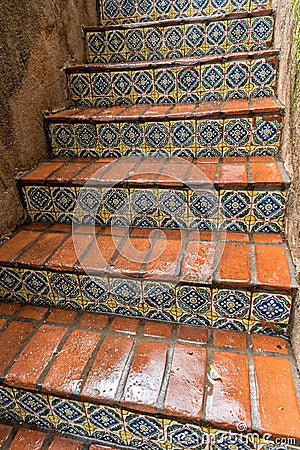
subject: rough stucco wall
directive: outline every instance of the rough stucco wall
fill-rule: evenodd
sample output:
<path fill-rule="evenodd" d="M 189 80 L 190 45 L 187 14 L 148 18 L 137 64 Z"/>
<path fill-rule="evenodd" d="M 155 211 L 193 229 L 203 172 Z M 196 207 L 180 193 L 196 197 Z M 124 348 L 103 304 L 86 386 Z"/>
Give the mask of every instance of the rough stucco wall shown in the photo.
<path fill-rule="evenodd" d="M 24 212 L 15 182 L 16 175 L 48 157 L 48 151 L 44 128 L 43 118 L 46 111 L 56 110 L 67 106 L 67 94 L 64 68 L 65 64 L 84 61 L 84 48 L 81 26 L 97 24 L 96 0 L 37 0 L 33 2 L 26 0 L 20 0 L 16 2 L 5 2 L 1 5 L 0 30 L 0 145 L 0 237 L 7 235 L 24 220 Z"/>
<path fill-rule="evenodd" d="M 273 0 L 273 6 L 276 10 L 275 47 L 281 49 L 280 60 L 280 65 L 278 83 L 278 95 L 285 105 L 285 123 L 282 139 L 282 157 L 292 180 L 292 184 L 289 193 L 287 211 L 286 232 L 293 258 L 297 271 L 299 282 L 300 280 L 300 94 L 299 89 L 294 98 L 294 85 L 296 73 L 296 53 L 294 35 L 294 27 L 293 14 L 290 0 Z M 300 297 L 299 294 L 294 306 L 294 311 L 292 323 L 292 338 L 293 346 L 298 362 L 298 368 L 300 366 Z"/>

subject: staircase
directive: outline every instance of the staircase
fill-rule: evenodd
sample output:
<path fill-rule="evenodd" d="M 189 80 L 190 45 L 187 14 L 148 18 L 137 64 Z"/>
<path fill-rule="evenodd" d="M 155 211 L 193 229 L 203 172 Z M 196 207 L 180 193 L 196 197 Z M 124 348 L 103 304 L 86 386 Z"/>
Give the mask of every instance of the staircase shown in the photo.
<path fill-rule="evenodd" d="M 299 378 L 288 335 L 293 302 L 297 288 L 293 264 L 284 234 L 286 198 L 290 182 L 279 153 L 284 107 L 276 97 L 278 53 L 273 47 L 274 14 L 268 0 L 105 0 L 98 5 L 100 26 L 84 28 L 88 63 L 66 68 L 72 106 L 45 117 L 52 158 L 22 175 L 18 181 L 29 220 L 0 247 L 0 446 L 6 449 L 45 449 L 240 450 L 300 449 Z"/>

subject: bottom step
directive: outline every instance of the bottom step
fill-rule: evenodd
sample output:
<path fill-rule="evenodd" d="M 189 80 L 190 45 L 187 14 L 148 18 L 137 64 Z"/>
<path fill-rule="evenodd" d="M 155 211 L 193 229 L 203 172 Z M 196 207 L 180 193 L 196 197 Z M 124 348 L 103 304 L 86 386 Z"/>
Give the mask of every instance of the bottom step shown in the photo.
<path fill-rule="evenodd" d="M 299 384 L 297 371 L 289 343 L 282 338 L 233 332 L 104 315 L 6 303 L 0 303 L 0 420 L 25 422 L 29 425 L 96 440 L 99 443 L 144 450 L 224 450 L 228 449 L 249 450 L 269 450 L 289 443 L 290 448 L 299 448 L 300 430 L 299 400 L 297 396 Z"/>
<path fill-rule="evenodd" d="M 22 449 L 27 450 L 103 450 L 119 450 L 115 447 L 110 447 L 94 444 L 92 444 L 86 440 L 76 439 L 60 436 L 59 434 L 52 432 L 47 432 L 23 427 L 0 424 L 0 448 L 4 450 L 18 450 Z"/>

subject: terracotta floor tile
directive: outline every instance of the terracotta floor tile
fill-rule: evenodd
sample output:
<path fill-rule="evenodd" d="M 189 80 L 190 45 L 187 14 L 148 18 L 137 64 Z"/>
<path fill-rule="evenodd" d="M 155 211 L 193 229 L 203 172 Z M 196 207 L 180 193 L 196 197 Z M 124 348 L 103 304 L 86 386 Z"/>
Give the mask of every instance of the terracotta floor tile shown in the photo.
<path fill-rule="evenodd" d="M 139 408 L 142 412 L 156 413 L 156 408 L 162 382 L 164 377 L 164 373 L 167 359 L 168 347 L 167 345 L 161 342 L 152 342 L 140 341 L 136 349 L 135 353 L 128 376 L 121 401 L 121 405 L 126 408 Z"/>
<path fill-rule="evenodd" d="M 250 161 L 250 165 L 252 182 L 257 186 L 270 186 L 268 185 L 277 186 L 281 186 L 283 182 L 281 174 L 275 161 L 268 163 L 256 163 L 254 159 L 254 162 Z"/>
<path fill-rule="evenodd" d="M 0 346 L 1 350 L 0 355 L 0 373 L 1 375 L 8 365 L 14 358 L 16 354 L 19 350 L 35 327 L 34 323 L 26 322 L 12 321 L 7 327 L 0 335 Z"/>
<path fill-rule="evenodd" d="M 3 318 L 1 318 L 0 321 L 0 328 L 2 328 L 7 322 L 7 320 Z"/>
<path fill-rule="evenodd" d="M 37 231 L 30 231 L 25 230 L 18 233 L 0 247 L 0 262 L 8 262 L 13 260 L 30 244 L 42 234 Z"/>
<path fill-rule="evenodd" d="M 85 330 L 74 330 L 70 335 L 52 364 L 50 369 L 43 383 L 42 389 L 53 394 L 64 395 L 72 395 L 77 391 L 81 383 L 82 374 L 101 335 L 97 333 Z"/>
<path fill-rule="evenodd" d="M 96 237 L 92 234 L 82 234 L 76 233 L 68 238 L 65 242 L 63 242 L 56 252 L 52 255 L 50 259 L 46 262 L 45 266 L 51 270 L 72 271 L 74 267 L 78 260 L 80 261 L 81 255 L 87 248 Z"/>
<path fill-rule="evenodd" d="M 233 186 L 246 187 L 248 183 L 247 168 L 245 163 L 237 164 L 239 163 L 231 164 L 227 163 L 222 165 L 220 170 L 219 183 L 218 183 L 220 187 Z"/>
<path fill-rule="evenodd" d="M 22 352 L 16 361 L 12 366 L 5 377 L 6 384 L 22 387 L 29 389 L 35 389 L 37 381 L 48 363 L 56 351 L 59 344 L 67 329 L 62 327 L 58 327 L 51 325 L 43 325 L 40 328 L 31 339 Z"/>
<path fill-rule="evenodd" d="M 266 233 L 261 233 L 257 234 L 253 234 L 252 236 L 255 243 L 270 243 L 279 244 L 283 243 L 283 236 L 280 234 Z"/>
<path fill-rule="evenodd" d="M 218 167 L 216 163 L 208 164 L 203 164 L 197 163 L 192 166 L 191 169 L 186 178 L 185 183 L 188 187 L 205 186 L 209 185 L 213 191 L 214 189 L 213 184 L 215 180 L 217 171 L 217 167 Z"/>
<path fill-rule="evenodd" d="M 52 310 L 47 318 L 47 322 L 54 322 L 68 325 L 72 323 L 78 314 L 77 311 L 72 311 L 57 309 Z"/>
<path fill-rule="evenodd" d="M 83 313 L 78 323 L 79 328 L 80 327 L 87 327 L 99 329 L 103 329 L 107 325 L 109 317 L 105 315 L 98 314 L 92 313 Z"/>
<path fill-rule="evenodd" d="M 223 426 L 227 428 L 237 427 L 238 424 L 243 423 L 247 429 L 251 429 L 250 392 L 247 355 L 219 351 L 215 351 L 212 363 L 210 367 L 211 391 L 208 401 L 207 410 L 208 420 L 217 425 Z"/>
<path fill-rule="evenodd" d="M 47 308 L 38 306 L 25 305 L 18 314 L 17 316 L 19 317 L 40 321 L 44 317 L 48 310 Z"/>
<path fill-rule="evenodd" d="M 149 108 L 149 105 L 141 104 L 135 104 L 122 111 L 118 114 L 118 119 L 127 120 L 137 119 L 141 116 L 142 116 L 145 111 Z"/>
<path fill-rule="evenodd" d="M 249 101 L 245 99 L 245 100 L 240 99 L 242 100 L 226 100 L 224 103 L 223 110 L 226 115 L 247 114 L 251 113 L 250 112 L 250 108 Z"/>
<path fill-rule="evenodd" d="M 224 246 L 221 246 L 221 254 L 219 264 L 219 271 L 218 282 L 220 283 L 224 282 L 229 285 L 249 286 L 251 278 L 250 267 L 250 258 L 249 245 L 245 244 L 239 244 L 225 243 Z"/>
<path fill-rule="evenodd" d="M 94 162 L 90 165 L 89 165 L 79 173 L 73 177 L 72 182 L 72 184 L 76 184 L 83 185 L 88 182 L 91 185 L 96 185 L 94 186 L 100 185 L 100 182 L 102 174 L 105 170 L 107 170 L 109 164 L 113 162 L 113 160 L 108 160 L 110 161 Z"/>
<path fill-rule="evenodd" d="M 71 228 L 70 224 L 58 223 L 57 223 L 50 225 L 51 227 L 51 232 L 55 231 L 56 232 L 62 232 L 66 234 L 72 232 L 72 226 Z"/>
<path fill-rule="evenodd" d="M 196 343 L 206 344 L 208 341 L 208 330 L 203 328 L 197 327 L 179 325 L 178 330 L 177 339 L 180 341 L 186 341 Z"/>
<path fill-rule="evenodd" d="M 9 303 L 1 301 L 0 302 L 0 315 L 5 315 L 10 316 L 14 315 L 16 311 L 20 308 L 20 304 L 14 303 Z"/>
<path fill-rule="evenodd" d="M 48 448 L 48 450 L 81 450 L 83 447 L 83 443 L 80 442 L 73 439 L 70 439 L 59 436 L 55 436 Z"/>
<path fill-rule="evenodd" d="M 43 432 L 35 430 L 25 429 L 20 428 L 17 433 L 12 442 L 8 450 L 19 450 L 21 449 L 40 450 L 47 435 Z"/>
<path fill-rule="evenodd" d="M 139 238 L 130 238 L 132 239 L 127 239 L 117 257 L 113 266 L 110 271 L 113 273 L 131 277 L 137 277 L 142 275 L 142 269 L 143 265 L 147 258 L 148 253 L 151 246 L 151 242 L 147 239 Z"/>
<path fill-rule="evenodd" d="M 157 185 L 169 186 L 173 187 L 174 186 L 182 186 L 186 176 L 189 171 L 191 167 L 191 163 L 187 161 L 178 161 L 178 158 L 175 158 L 168 161 L 163 167 L 161 173 L 158 177 L 156 181 Z"/>
<path fill-rule="evenodd" d="M 254 362 L 258 395 L 258 399 L 260 419 L 260 432 L 264 433 L 266 432 L 274 436 L 284 436 L 300 438 L 300 412 L 294 383 L 292 370 L 288 359 L 269 356 L 254 355 Z"/>
<path fill-rule="evenodd" d="M 22 255 L 17 258 L 17 262 L 31 266 L 36 265 L 42 265 L 45 261 L 50 255 L 61 243 L 65 237 L 65 233 L 57 233 L 53 232 L 53 233 L 44 234 L 44 235 L 40 237 L 38 241 L 33 244 L 33 246 Z"/>
<path fill-rule="evenodd" d="M 271 287 L 280 287 L 283 289 L 290 289 L 291 285 L 291 280 L 288 262 L 284 248 L 279 246 L 255 245 L 256 270 L 257 276 L 257 284 L 262 286 Z"/>
<path fill-rule="evenodd" d="M 271 97 L 266 97 L 268 98 L 252 98 L 251 101 L 252 104 L 254 109 L 258 112 L 276 112 L 280 111 L 281 107 L 279 103 L 275 99 Z"/>
<path fill-rule="evenodd" d="M 182 242 L 179 240 L 173 240 L 173 241 L 161 239 L 157 239 L 155 242 L 152 252 L 151 252 L 149 261 L 147 264 L 145 277 L 150 278 L 154 277 L 159 279 L 170 280 L 174 279 L 177 270 L 178 260 L 182 250 Z"/>
<path fill-rule="evenodd" d="M 173 117 L 178 119 L 191 118 L 193 114 L 197 107 L 197 105 L 192 103 L 179 103 L 181 104 L 176 104 L 168 113 L 168 119 L 173 118 Z"/>
<path fill-rule="evenodd" d="M 116 236 L 112 237 L 108 235 L 101 235 L 96 241 L 89 249 L 85 255 L 81 259 L 81 265 L 87 273 L 99 273 L 103 272 L 108 271 L 111 260 L 119 246 L 124 236 Z"/>
<path fill-rule="evenodd" d="M 220 239 L 221 241 L 238 242 L 243 242 L 248 243 L 249 241 L 249 235 L 245 233 L 237 232 L 229 232 L 224 231 L 220 232 Z"/>
<path fill-rule="evenodd" d="M 205 116 L 217 116 L 221 114 L 221 110 L 223 102 L 221 101 L 210 101 L 208 102 L 201 102 L 198 104 L 196 109 L 194 113 L 197 118 L 199 118 Z"/>
<path fill-rule="evenodd" d="M 21 181 L 24 182 L 24 181 L 29 182 L 34 182 L 41 181 L 48 177 L 52 172 L 56 170 L 60 167 L 66 162 L 63 158 L 61 161 L 57 161 L 53 162 L 52 161 L 48 161 L 37 167 L 32 170 L 28 173 L 22 176 Z"/>
<path fill-rule="evenodd" d="M 171 324 L 158 322 L 151 321 L 147 321 L 144 326 L 143 331 L 143 335 L 146 336 L 156 337 L 167 338 L 167 339 L 171 337 L 173 329 L 173 327 Z"/>
<path fill-rule="evenodd" d="M 112 322 L 109 328 L 111 331 L 124 332 L 122 333 L 132 334 L 136 334 L 138 330 L 140 323 L 141 322 L 137 319 L 130 318 L 126 317 L 115 317 Z"/>
<path fill-rule="evenodd" d="M 155 161 L 154 158 L 147 158 L 143 160 L 137 169 L 132 175 L 128 177 L 128 181 L 130 181 L 130 185 L 133 186 L 143 185 L 144 186 L 148 185 L 152 185 L 161 171 L 163 166 L 165 162 L 165 158 L 157 158 Z"/>
<path fill-rule="evenodd" d="M 86 167 L 89 162 L 88 160 L 84 162 L 82 161 L 73 161 L 69 162 L 63 166 L 53 174 L 48 176 L 47 181 L 50 182 L 65 183 L 70 182 L 70 181 L 74 175 L 75 176 L 78 172 Z"/>
<path fill-rule="evenodd" d="M 253 333 L 252 338 L 253 350 L 255 350 L 263 352 L 272 352 L 284 354 L 288 354 L 288 352 L 287 343 L 285 339 L 277 337 L 264 335 L 254 334 Z"/>
<path fill-rule="evenodd" d="M 94 122 L 99 122 L 111 121 L 115 120 L 118 115 L 126 109 L 129 107 L 125 106 L 112 106 L 112 107 L 102 110 L 101 113 L 93 115 L 92 117 Z"/>
<path fill-rule="evenodd" d="M 187 281 L 191 281 L 191 280 L 203 283 L 209 283 L 212 278 L 212 274 L 214 270 L 214 260 L 216 245 L 214 242 L 202 242 L 192 241 L 187 244 L 184 254 L 181 266 L 181 279 Z"/>
<path fill-rule="evenodd" d="M 12 427 L 8 425 L 0 424 L 0 445 L 2 446 L 4 444 L 13 428 Z"/>
<path fill-rule="evenodd" d="M 206 361 L 206 350 L 199 347 L 175 344 L 170 376 L 167 389 L 164 406 L 164 413 L 173 416 L 195 420 L 201 420 L 205 387 Z"/>
<path fill-rule="evenodd" d="M 133 342 L 132 338 L 125 337 L 107 336 L 104 340 L 98 352 L 92 367 L 89 372 L 81 392 L 81 394 L 86 400 L 102 402 L 110 404 L 114 403 L 119 383 L 125 368 L 127 361 Z"/>
<path fill-rule="evenodd" d="M 242 333 L 233 332 L 220 330 L 215 330 L 214 344 L 217 346 L 223 347 L 240 348 L 246 349 L 247 345 L 246 339 L 246 335 Z"/>
<path fill-rule="evenodd" d="M 167 113 L 169 112 L 172 107 L 172 105 L 168 104 L 158 104 L 152 106 L 145 111 L 142 117 L 145 119 L 146 118 L 153 118 L 155 119 L 164 118 Z"/>

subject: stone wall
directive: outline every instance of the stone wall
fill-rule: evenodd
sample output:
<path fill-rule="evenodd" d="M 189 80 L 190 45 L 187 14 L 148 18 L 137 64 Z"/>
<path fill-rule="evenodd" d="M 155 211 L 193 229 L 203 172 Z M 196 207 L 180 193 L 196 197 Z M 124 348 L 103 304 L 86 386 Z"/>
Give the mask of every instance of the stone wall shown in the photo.
<path fill-rule="evenodd" d="M 83 38 L 81 28 L 83 24 L 90 25 L 97 23 L 95 0 L 37 0 L 33 1 L 19 0 L 15 2 L 2 2 L 0 18 L 0 103 L 1 107 L 0 124 L 0 236 L 5 237 L 19 224 L 24 220 L 24 212 L 14 178 L 21 172 L 30 168 L 47 157 L 48 152 L 43 119 L 45 112 L 62 108 L 67 105 L 67 94 L 64 67 L 67 63 L 79 62 L 83 60 L 84 54 Z"/>
<path fill-rule="evenodd" d="M 300 263 L 300 88 L 294 92 L 295 80 L 297 68 L 296 63 L 296 52 L 294 34 L 294 23 L 290 0 L 273 0 L 273 6 L 276 10 L 275 47 L 281 49 L 280 60 L 280 66 L 278 82 L 278 95 L 285 105 L 285 123 L 283 136 L 282 153 L 283 160 L 292 180 L 292 184 L 289 193 L 287 211 L 286 232 L 292 254 L 297 270 L 299 281 Z M 300 316 L 299 312 L 300 304 L 300 295 L 294 305 L 294 315 L 292 323 L 292 337 L 294 349 L 298 360 L 298 365 L 300 368 Z"/>

